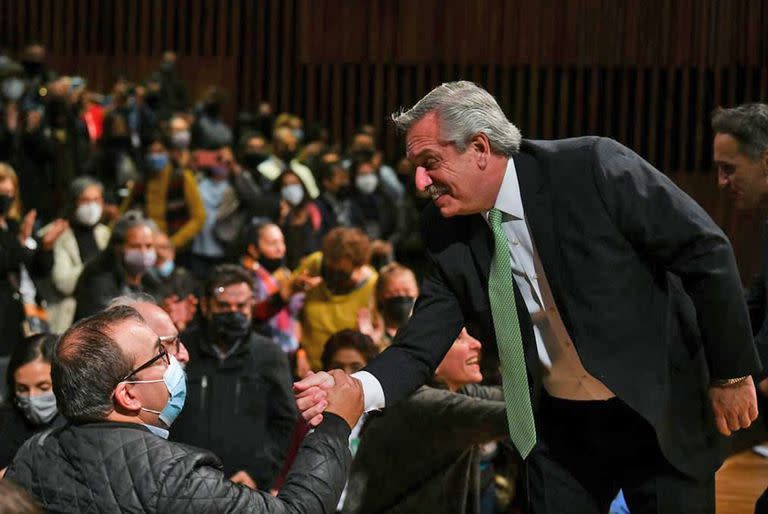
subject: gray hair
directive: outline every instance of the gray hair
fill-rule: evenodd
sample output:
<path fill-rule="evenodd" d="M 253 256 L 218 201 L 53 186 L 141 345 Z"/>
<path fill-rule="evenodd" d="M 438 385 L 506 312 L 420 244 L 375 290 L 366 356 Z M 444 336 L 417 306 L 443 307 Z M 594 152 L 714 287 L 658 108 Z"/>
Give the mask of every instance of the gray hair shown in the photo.
<path fill-rule="evenodd" d="M 113 249 L 124 244 L 126 235 L 129 230 L 135 227 L 142 226 L 148 227 L 154 235 L 159 230 L 155 222 L 148 218 L 144 217 L 140 210 L 132 210 L 126 212 L 114 225 L 108 247 Z"/>
<path fill-rule="evenodd" d="M 81 176 L 76 178 L 71 182 L 69 190 L 71 200 L 75 202 L 86 189 L 92 186 L 97 186 L 103 193 L 104 189 L 103 184 L 95 178 L 90 176 Z"/>
<path fill-rule="evenodd" d="M 522 138 L 520 130 L 508 120 L 493 96 L 480 86 L 468 81 L 447 82 L 435 88 L 420 100 L 409 110 L 401 110 L 392 114 L 391 118 L 398 130 L 406 132 L 418 121 L 433 111 L 439 120 L 442 140 L 454 144 L 460 152 L 464 152 L 470 139 L 478 133 L 483 133 L 488 137 L 492 152 L 509 157 L 519 151 Z"/>
<path fill-rule="evenodd" d="M 738 141 L 740 152 L 754 160 L 758 159 L 764 151 L 768 150 L 768 104 L 760 103 L 749 103 L 733 108 L 717 108 L 712 114 L 712 128 L 715 133 L 721 133 L 730 135 Z"/>
<path fill-rule="evenodd" d="M 115 307 L 123 307 L 121 306 L 133 307 L 137 304 L 142 303 L 149 303 L 155 305 L 157 305 L 155 298 L 147 293 L 143 292 L 133 292 L 135 293 L 130 293 L 119 296 L 112 299 L 107 306 L 106 309 L 111 309 Z"/>

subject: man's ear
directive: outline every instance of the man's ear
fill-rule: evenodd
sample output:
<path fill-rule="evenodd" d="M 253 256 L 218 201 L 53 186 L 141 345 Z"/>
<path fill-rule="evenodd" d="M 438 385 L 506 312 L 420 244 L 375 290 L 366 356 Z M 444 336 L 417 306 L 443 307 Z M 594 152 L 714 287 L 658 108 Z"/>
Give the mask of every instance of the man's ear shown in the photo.
<path fill-rule="evenodd" d="M 252 243 L 248 244 L 248 245 L 246 250 L 248 254 L 254 258 L 258 258 L 259 254 L 258 250 L 255 244 Z"/>
<path fill-rule="evenodd" d="M 208 298 L 204 296 L 202 296 L 199 300 L 199 305 L 202 315 L 207 318 L 208 317 L 209 307 Z"/>
<path fill-rule="evenodd" d="M 115 411 L 121 414 L 128 415 L 137 415 L 141 409 L 142 403 L 134 393 L 134 389 L 131 385 L 124 382 L 121 382 L 115 389 L 113 397 Z"/>
<path fill-rule="evenodd" d="M 481 169 L 485 169 L 488 163 L 491 153 L 491 149 L 489 140 L 486 134 L 482 133 L 477 133 L 470 139 L 469 148 L 475 152 L 477 165 Z"/>

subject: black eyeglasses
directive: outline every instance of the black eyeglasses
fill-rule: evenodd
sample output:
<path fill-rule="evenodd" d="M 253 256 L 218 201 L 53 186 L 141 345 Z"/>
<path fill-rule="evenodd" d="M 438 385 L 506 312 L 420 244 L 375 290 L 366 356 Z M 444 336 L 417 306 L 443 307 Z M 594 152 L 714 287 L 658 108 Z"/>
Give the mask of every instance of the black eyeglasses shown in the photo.
<path fill-rule="evenodd" d="M 165 348 L 161 345 L 160 353 L 154 357 L 138 367 L 133 370 L 120 380 L 120 382 L 127 381 L 131 377 L 143 370 L 148 368 L 160 359 L 164 359 L 167 365 L 170 365 L 170 358 L 168 353 Z"/>
<path fill-rule="evenodd" d="M 175 356 L 178 354 L 182 341 L 179 333 L 172 336 L 163 336 L 159 337 L 160 342 L 163 348 L 165 348 L 168 353 Z"/>

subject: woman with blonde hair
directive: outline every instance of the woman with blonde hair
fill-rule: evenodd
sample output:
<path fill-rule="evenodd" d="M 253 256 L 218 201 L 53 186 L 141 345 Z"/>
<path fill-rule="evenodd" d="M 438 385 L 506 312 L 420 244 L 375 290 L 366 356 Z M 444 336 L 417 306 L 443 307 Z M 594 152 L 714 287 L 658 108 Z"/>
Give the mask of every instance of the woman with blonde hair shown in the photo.
<path fill-rule="evenodd" d="M 36 289 L 31 277 L 48 275 L 52 266 L 52 248 L 57 238 L 67 227 L 66 221 L 60 220 L 54 221 L 39 242 L 31 237 L 36 217 L 36 211 L 32 210 L 21 219 L 21 207 L 19 199 L 18 178 L 12 167 L 5 163 L 0 163 L 0 335 L 0 372 L 4 371 L 8 356 L 16 345 L 24 336 L 23 327 L 29 313 L 25 314 L 25 309 L 36 304 Z M 26 326 L 27 331 L 32 327 Z"/>

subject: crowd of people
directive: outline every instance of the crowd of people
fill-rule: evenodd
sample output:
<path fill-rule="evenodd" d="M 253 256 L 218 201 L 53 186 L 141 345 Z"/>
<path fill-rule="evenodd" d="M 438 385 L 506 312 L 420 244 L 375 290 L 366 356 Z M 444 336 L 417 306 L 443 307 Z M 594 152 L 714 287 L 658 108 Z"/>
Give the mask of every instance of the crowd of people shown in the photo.
<path fill-rule="evenodd" d="M 346 144 L 332 140 L 327 129 L 261 104 L 257 113 L 240 113 L 233 127 L 221 115 L 226 93 L 213 85 L 195 105 L 175 69 L 176 54 L 165 52 L 158 71 L 139 82 L 120 77 L 108 93 L 93 91 L 84 77 L 60 76 L 47 66 L 44 46 L 32 42 L 16 57 L 0 56 L 0 332 L 0 435 L 0 486 L 18 511 L 176 511 L 492 513 L 533 512 L 638 512 L 710 512 L 720 436 L 748 426 L 758 413 L 748 397 L 759 369 L 730 244 L 706 214 L 647 163 L 615 142 L 595 138 L 554 143 L 525 142 L 488 93 L 468 82 L 445 84 L 393 120 L 406 134 L 408 158 L 387 165 L 372 125 L 363 125 Z M 757 182 L 750 183 L 715 145 L 721 183 L 750 195 Z M 733 115 L 719 114 L 714 129 L 744 141 Z M 751 314 L 757 333 L 765 316 L 764 305 Z M 768 117 L 759 154 L 768 155 Z M 722 349 L 724 333 L 733 340 L 728 353 Z M 707 380 L 713 408 L 706 405 Z"/>
<path fill-rule="evenodd" d="M 346 145 L 331 141 L 323 126 L 304 128 L 302 119 L 292 114 L 273 115 L 266 104 L 254 116 L 242 112 L 233 128 L 220 117 L 225 94 L 212 86 L 197 105 L 189 102 L 184 82 L 174 73 L 175 54 L 164 53 L 159 70 L 139 83 L 120 77 L 108 93 L 93 91 L 83 77 L 61 76 L 46 65 L 44 46 L 30 43 L 15 60 L 0 56 L 0 227 L 2 264 L 0 329 L 7 334 L 0 345 L 3 403 L 0 412 L 0 471 L 9 467 L 23 443 L 35 434 L 100 420 L 138 423 L 152 434 L 212 451 L 230 482 L 280 497 L 289 488 L 310 428 L 297 413 L 291 382 L 321 370 L 354 373 L 391 344 L 398 328 L 407 322 L 418 295 L 418 281 L 427 264 L 418 227 L 418 212 L 430 199 L 413 184 L 414 169 L 406 160 L 389 167 L 376 145 L 376 130 L 362 125 Z M 110 376 L 104 354 L 100 364 L 63 376 L 66 340 L 83 356 L 111 350 L 94 348 L 94 329 L 120 343 L 108 325 L 137 322 L 139 317 L 157 335 L 168 364 L 172 357 L 186 377 L 184 409 L 169 417 L 163 409 L 145 404 L 161 421 L 145 419 L 141 409 L 131 421 L 120 408 L 110 415 L 103 399 L 91 408 L 72 398 L 70 405 L 53 394 L 55 382 L 75 394 L 86 374 L 102 365 L 101 394 L 111 379 L 122 384 L 141 384 L 147 372 Z M 474 480 L 463 485 L 461 505 L 483 502 L 485 512 L 496 511 L 495 461 L 514 470 L 514 449 L 502 444 L 504 424 L 490 421 L 471 438 L 452 440 L 444 472 L 455 480 L 471 471 Z M 433 386 L 451 397 L 463 386 L 481 382 L 479 343 L 465 331 L 457 340 L 457 346 L 478 345 L 454 358 L 452 373 L 436 374 Z M 346 512 L 368 512 L 371 496 L 357 479 L 334 506 Z M 52 496 L 43 483 L 33 494 L 49 510 L 63 509 L 72 496 Z M 348 448 L 370 454 L 360 436 L 367 415 L 351 425 Z M 93 477 L 92 505 L 109 510 L 122 502 L 99 498 L 97 478 Z M 371 436 L 371 447 L 399 447 L 399 441 Z M 18 463 L 9 474 L 17 484 L 25 481 Z M 395 491 L 375 502 L 400 502 Z M 425 419 L 423 437 L 427 438 L 433 422 Z M 508 502 L 511 484 L 498 489 Z M 480 396 L 499 397 L 501 389 L 494 389 Z M 179 508 L 157 503 L 156 510 Z M 124 353 L 139 368 L 136 355 Z M 94 437 L 112 438 L 94 430 Z"/>

